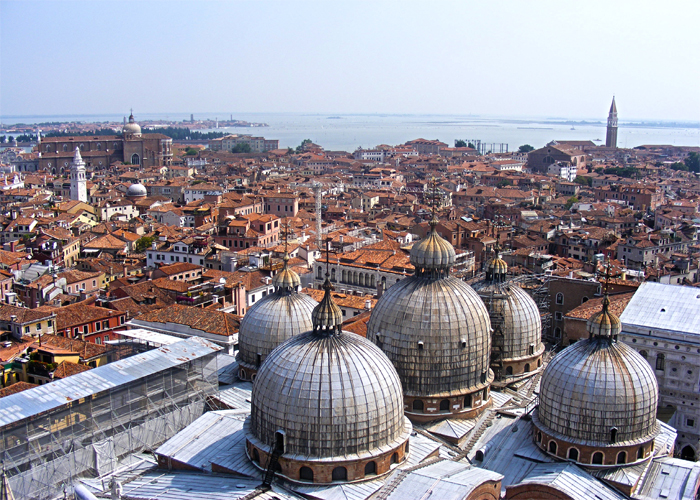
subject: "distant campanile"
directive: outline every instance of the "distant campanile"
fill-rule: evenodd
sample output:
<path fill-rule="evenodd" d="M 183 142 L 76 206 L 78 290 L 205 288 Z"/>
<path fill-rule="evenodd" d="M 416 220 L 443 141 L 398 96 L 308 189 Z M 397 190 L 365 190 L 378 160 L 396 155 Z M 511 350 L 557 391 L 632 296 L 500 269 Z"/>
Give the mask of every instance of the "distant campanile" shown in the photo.
<path fill-rule="evenodd" d="M 614 96 L 612 102 L 610 109 L 608 117 L 607 125 L 606 142 L 606 147 L 616 148 L 617 140 L 617 134 L 618 122 L 617 111 Z"/>

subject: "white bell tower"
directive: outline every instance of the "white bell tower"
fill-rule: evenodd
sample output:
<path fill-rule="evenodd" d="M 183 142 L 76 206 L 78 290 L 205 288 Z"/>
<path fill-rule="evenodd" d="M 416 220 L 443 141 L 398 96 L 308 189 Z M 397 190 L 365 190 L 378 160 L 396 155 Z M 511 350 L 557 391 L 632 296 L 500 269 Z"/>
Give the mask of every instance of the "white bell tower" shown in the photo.
<path fill-rule="evenodd" d="M 70 169 L 71 181 L 70 196 L 71 200 L 87 202 L 86 175 L 85 166 L 85 162 L 83 161 L 78 147 L 76 147 L 74 157 Z"/>

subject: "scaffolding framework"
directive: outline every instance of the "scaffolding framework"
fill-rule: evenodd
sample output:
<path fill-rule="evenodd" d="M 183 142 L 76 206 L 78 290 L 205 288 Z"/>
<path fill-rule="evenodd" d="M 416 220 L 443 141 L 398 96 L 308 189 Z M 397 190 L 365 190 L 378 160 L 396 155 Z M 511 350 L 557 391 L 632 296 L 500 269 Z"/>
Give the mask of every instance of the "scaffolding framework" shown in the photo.
<path fill-rule="evenodd" d="M 118 460 L 136 452 L 153 450 L 196 419 L 205 411 L 206 399 L 218 390 L 216 354 L 213 349 L 211 353 L 149 374 L 66 403 L 49 411 L 30 415 L 0 428 L 0 458 L 4 463 L 11 487 L 16 497 L 26 499 L 45 499 L 63 496 L 63 485 L 71 484 L 76 477 L 104 475 L 116 468 Z"/>

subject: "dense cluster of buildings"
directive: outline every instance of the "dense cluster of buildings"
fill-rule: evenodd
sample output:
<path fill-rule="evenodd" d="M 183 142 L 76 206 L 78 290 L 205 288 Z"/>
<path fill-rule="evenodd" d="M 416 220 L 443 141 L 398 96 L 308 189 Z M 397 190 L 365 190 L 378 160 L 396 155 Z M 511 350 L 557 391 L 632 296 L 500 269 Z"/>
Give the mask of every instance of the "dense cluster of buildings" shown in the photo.
<path fill-rule="evenodd" d="M 42 138 L 32 152 L 9 149 L 0 153 L 6 186 L 0 192 L 0 425 L 1 486 L 19 498 L 60 498 L 66 484 L 74 494 L 136 499 L 181 494 L 183 498 L 211 498 L 212 487 L 231 498 L 398 499 L 450 494 L 462 499 L 695 498 L 700 484 L 699 335 L 695 319 L 700 312 L 700 179 L 679 167 L 700 148 L 647 145 L 632 149 L 616 148 L 617 110 L 612 101 L 605 147 L 586 141 L 555 141 L 527 153 L 489 153 L 425 139 L 353 152 L 331 151 L 306 141 L 295 150 L 252 136 L 227 136 L 195 149 L 158 134 L 143 134 L 132 115 L 118 136 Z M 230 152 L 243 142 L 251 148 L 245 155 Z"/>

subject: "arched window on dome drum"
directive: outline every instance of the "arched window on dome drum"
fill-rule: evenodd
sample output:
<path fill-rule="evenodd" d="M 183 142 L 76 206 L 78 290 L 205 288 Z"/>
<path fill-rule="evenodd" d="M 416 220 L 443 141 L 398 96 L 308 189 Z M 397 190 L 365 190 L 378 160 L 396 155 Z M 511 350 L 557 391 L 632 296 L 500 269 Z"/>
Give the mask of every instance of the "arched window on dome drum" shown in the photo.
<path fill-rule="evenodd" d="M 618 453 L 617 458 L 617 464 L 625 464 L 627 461 L 627 453 L 624 451 L 622 451 Z"/>
<path fill-rule="evenodd" d="M 539 430 L 537 434 L 537 439 L 540 444 L 542 441 L 542 434 Z"/>
<path fill-rule="evenodd" d="M 300 468 L 299 475 L 300 480 L 311 481 L 313 481 L 313 470 L 306 466 L 304 466 Z"/>
<path fill-rule="evenodd" d="M 538 360 L 537 365 L 539 367 L 541 367 L 541 360 Z"/>
<path fill-rule="evenodd" d="M 372 461 L 369 461 L 365 466 L 365 476 L 373 474 L 376 474 L 376 462 Z"/>
<path fill-rule="evenodd" d="M 600 465 L 604 464 L 603 463 L 604 456 L 602 452 L 595 452 L 592 457 L 592 464 Z"/>
<path fill-rule="evenodd" d="M 409 452 L 409 441 L 406 441 L 405 446 L 404 453 L 407 455 Z"/>
<path fill-rule="evenodd" d="M 463 404 L 464 408 L 471 408 L 472 404 L 472 396 L 473 395 L 469 394 L 464 397 L 464 400 Z"/>
<path fill-rule="evenodd" d="M 259 463 L 260 461 L 259 453 L 257 449 L 253 449 L 253 454 L 252 452 L 254 462 Z"/>
<path fill-rule="evenodd" d="M 556 298 L 555 300 L 557 305 L 563 305 L 564 301 L 564 297 L 563 293 L 558 293 L 556 294 Z"/>
<path fill-rule="evenodd" d="M 658 354 L 656 360 L 656 370 L 665 370 L 665 355 L 663 354 Z"/>
<path fill-rule="evenodd" d="M 570 448 L 568 452 L 568 458 L 571 460 L 578 461 L 579 455 L 579 453 L 577 449 L 575 448 Z"/>
<path fill-rule="evenodd" d="M 528 372 L 530 371 L 530 367 L 529 363 L 526 363 L 524 366 L 524 372 Z"/>
<path fill-rule="evenodd" d="M 612 444 L 616 443 L 617 437 L 618 428 L 614 427 L 610 429 L 610 443 Z"/>
<path fill-rule="evenodd" d="M 332 472 L 332 480 L 335 481 L 343 481 L 347 480 L 347 470 L 346 468 L 341 466 L 342 467 L 336 467 Z"/>
<path fill-rule="evenodd" d="M 276 431 L 275 434 L 275 449 L 282 454 L 284 454 L 285 450 L 285 439 L 284 433 L 280 431 Z"/>
<path fill-rule="evenodd" d="M 398 453 L 394 453 L 392 456 L 391 461 L 392 464 L 397 464 L 398 462 Z"/>
<path fill-rule="evenodd" d="M 513 368 L 512 366 L 508 366 L 506 369 L 506 375 L 510 376 L 513 375 Z"/>
<path fill-rule="evenodd" d="M 418 411 L 423 412 L 424 408 L 424 404 L 423 404 L 422 400 L 414 400 L 412 405 L 412 409 L 415 411 Z"/>
<path fill-rule="evenodd" d="M 642 446 L 638 448 L 637 455 L 637 459 L 642 459 L 644 456 L 644 447 Z"/>
<path fill-rule="evenodd" d="M 557 443 L 554 441 L 550 441 L 549 444 L 549 452 L 552 454 L 556 454 L 557 452 Z"/>
<path fill-rule="evenodd" d="M 133 154 L 131 158 L 131 163 L 134 165 L 139 165 L 140 163 L 140 158 L 138 154 Z"/>
<path fill-rule="evenodd" d="M 450 407 L 450 404 L 449 400 L 445 399 L 446 400 L 441 400 L 440 405 L 440 411 L 449 411 Z"/>

